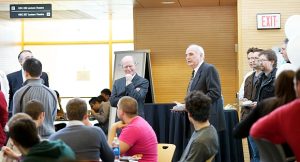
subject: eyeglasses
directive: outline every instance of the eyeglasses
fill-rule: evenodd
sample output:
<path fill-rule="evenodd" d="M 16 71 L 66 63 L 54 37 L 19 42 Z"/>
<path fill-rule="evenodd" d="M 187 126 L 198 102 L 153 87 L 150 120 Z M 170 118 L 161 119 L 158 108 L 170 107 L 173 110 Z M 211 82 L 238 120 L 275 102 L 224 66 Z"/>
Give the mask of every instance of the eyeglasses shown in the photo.
<path fill-rule="evenodd" d="M 260 58 L 256 57 L 252 57 L 248 58 L 248 60 L 258 60 Z"/>
<path fill-rule="evenodd" d="M 268 61 L 270 60 L 264 59 L 259 59 L 260 62 Z"/>

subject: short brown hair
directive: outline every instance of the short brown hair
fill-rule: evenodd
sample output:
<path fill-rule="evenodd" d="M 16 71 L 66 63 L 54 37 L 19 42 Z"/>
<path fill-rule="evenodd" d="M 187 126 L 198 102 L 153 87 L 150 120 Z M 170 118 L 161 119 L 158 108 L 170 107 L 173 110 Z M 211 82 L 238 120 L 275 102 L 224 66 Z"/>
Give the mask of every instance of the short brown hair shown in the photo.
<path fill-rule="evenodd" d="M 118 108 L 122 109 L 123 111 L 124 112 L 130 117 L 136 116 L 138 113 L 138 106 L 137 102 L 134 98 L 127 96 L 125 96 L 121 98 L 118 103 Z"/>
<path fill-rule="evenodd" d="M 67 103 L 66 108 L 67 112 L 67 116 L 69 120 L 79 120 L 79 121 L 83 120 L 85 114 L 86 116 L 87 112 L 87 105 L 85 101 L 79 98 L 76 98 L 72 99 Z"/>
<path fill-rule="evenodd" d="M 249 48 L 247 51 L 247 55 L 251 52 L 260 52 L 264 50 L 259 48 L 253 47 Z"/>
<path fill-rule="evenodd" d="M 25 106 L 25 113 L 32 117 L 33 120 L 37 120 L 41 113 L 44 112 L 44 107 L 42 103 L 40 101 L 36 100 L 30 100 Z"/>
<path fill-rule="evenodd" d="M 259 56 L 263 55 L 267 57 L 266 58 L 270 61 L 274 61 L 273 68 L 276 68 L 277 66 L 277 58 L 276 54 L 273 50 L 269 49 L 268 50 L 264 50 L 261 52 L 260 52 Z"/>

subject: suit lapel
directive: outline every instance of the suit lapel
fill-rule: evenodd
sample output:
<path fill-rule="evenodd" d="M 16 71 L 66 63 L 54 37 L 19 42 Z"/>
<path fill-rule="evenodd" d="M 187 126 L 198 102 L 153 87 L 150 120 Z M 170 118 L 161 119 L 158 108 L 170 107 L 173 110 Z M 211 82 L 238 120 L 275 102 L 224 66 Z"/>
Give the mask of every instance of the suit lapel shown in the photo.
<path fill-rule="evenodd" d="M 203 68 L 203 67 L 205 63 L 203 62 L 201 66 L 199 68 L 193 80 L 191 87 L 191 91 L 194 90 L 195 90 L 195 86 L 196 86 L 200 78 Z"/>

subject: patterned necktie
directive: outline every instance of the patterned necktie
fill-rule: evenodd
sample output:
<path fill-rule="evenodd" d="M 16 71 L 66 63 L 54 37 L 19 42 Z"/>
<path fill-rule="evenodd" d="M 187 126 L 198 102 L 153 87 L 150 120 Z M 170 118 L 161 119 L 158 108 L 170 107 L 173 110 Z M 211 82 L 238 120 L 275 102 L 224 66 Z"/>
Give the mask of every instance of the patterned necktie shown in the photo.
<path fill-rule="evenodd" d="M 194 71 L 193 69 L 191 79 L 191 81 L 194 77 L 195 69 Z"/>
<path fill-rule="evenodd" d="M 188 88 L 187 93 L 189 93 L 192 85 L 195 71 L 194 69 L 192 72 L 192 74 L 189 84 Z"/>

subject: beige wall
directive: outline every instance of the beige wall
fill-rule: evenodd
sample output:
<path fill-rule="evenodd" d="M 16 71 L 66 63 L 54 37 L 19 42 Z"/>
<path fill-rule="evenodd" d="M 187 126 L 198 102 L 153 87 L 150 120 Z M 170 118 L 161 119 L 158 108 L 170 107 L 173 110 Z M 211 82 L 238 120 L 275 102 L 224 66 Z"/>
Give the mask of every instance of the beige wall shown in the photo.
<path fill-rule="evenodd" d="M 151 60 L 156 103 L 166 103 L 174 101 L 183 101 L 185 96 L 192 69 L 187 66 L 185 60 L 185 50 L 189 44 L 196 43 L 203 46 L 206 54 L 206 61 L 215 65 L 219 72 L 221 79 L 222 89 L 225 99 L 225 103 L 234 103 L 237 90 L 238 77 L 237 64 L 237 55 L 234 46 L 237 41 L 237 8 L 233 6 L 216 7 L 175 8 L 136 8 L 134 11 L 134 39 L 135 49 L 151 49 Z"/>
<path fill-rule="evenodd" d="M 274 0 L 238 0 L 238 48 L 239 46 L 238 54 L 239 80 L 240 84 L 244 76 L 250 69 L 249 69 L 246 57 L 246 52 L 249 47 L 257 47 L 265 49 L 269 49 L 276 45 L 280 45 L 283 41 L 285 37 L 284 28 L 285 23 L 288 17 L 295 14 L 300 14 L 300 0 Z M 281 29 L 267 30 L 256 30 L 256 13 L 281 13 Z"/>

